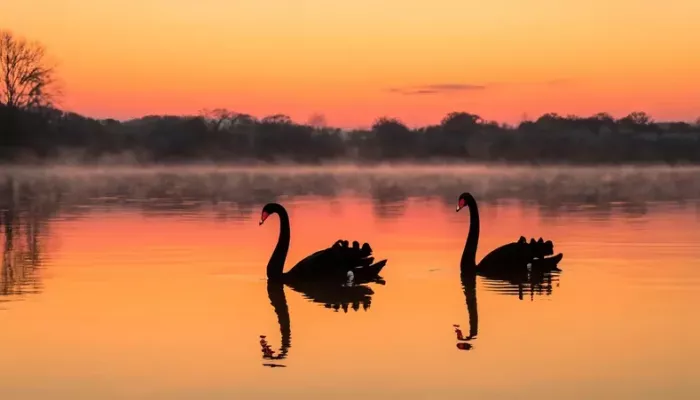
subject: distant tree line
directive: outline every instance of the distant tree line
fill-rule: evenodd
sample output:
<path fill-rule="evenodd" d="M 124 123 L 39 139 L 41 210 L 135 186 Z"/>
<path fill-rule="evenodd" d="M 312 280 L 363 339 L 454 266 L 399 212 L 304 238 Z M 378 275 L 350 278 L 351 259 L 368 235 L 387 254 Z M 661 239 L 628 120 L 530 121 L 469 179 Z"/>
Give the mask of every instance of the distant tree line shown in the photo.
<path fill-rule="evenodd" d="M 247 162 L 251 161 L 315 163 L 334 160 L 363 162 L 448 160 L 474 162 L 496 161 L 530 163 L 610 163 L 633 162 L 700 163 L 700 125 L 681 122 L 655 123 L 644 113 L 635 113 L 617 120 L 604 113 L 585 118 L 547 114 L 534 121 L 525 121 L 514 127 L 484 121 L 476 115 L 459 112 L 448 114 L 439 125 L 410 129 L 397 119 L 381 118 L 368 130 L 345 131 L 340 129 L 295 123 L 286 115 L 275 115 L 257 119 L 249 115 L 220 110 L 196 116 L 150 116 L 121 122 L 113 119 L 99 120 L 52 108 L 22 109 L 0 105 L 0 158 L 6 162 L 69 159 L 87 163 L 110 157 L 127 162 L 156 163 L 204 161 L 225 162 Z"/>
<path fill-rule="evenodd" d="M 563 116 L 552 113 L 512 126 L 484 120 L 478 115 L 465 112 L 447 114 L 439 124 L 411 129 L 396 118 L 380 117 L 370 129 L 348 131 L 326 126 L 323 115 L 314 115 L 307 124 L 294 123 L 287 115 L 279 114 L 260 118 L 223 109 L 205 111 L 193 116 L 151 116 L 125 121 L 91 118 L 55 108 L 53 100 L 56 93 L 54 70 L 45 62 L 43 46 L 15 37 L 9 31 L 0 31 L 0 160 L 8 162 L 70 159 L 87 163 L 110 158 L 127 162 L 156 163 L 206 161 L 222 162 L 279 161 L 314 163 L 329 161 L 353 161 L 360 162 L 449 160 L 471 162 L 499 161 L 525 163 L 696 163 L 700 162 L 700 119 L 693 124 L 682 122 L 655 122 L 647 113 L 635 112 L 618 120 L 602 112 L 589 117 Z"/>

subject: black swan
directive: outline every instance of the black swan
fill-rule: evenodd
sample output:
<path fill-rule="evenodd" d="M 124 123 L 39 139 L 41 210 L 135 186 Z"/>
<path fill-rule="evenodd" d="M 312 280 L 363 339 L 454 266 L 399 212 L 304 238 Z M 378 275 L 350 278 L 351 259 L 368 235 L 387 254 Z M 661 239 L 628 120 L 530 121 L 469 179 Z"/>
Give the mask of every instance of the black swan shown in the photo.
<path fill-rule="evenodd" d="M 533 239 L 529 242 L 522 236 L 518 241 L 506 244 L 491 251 L 476 265 L 476 254 L 478 243 L 480 226 L 477 202 L 471 194 L 467 192 L 460 194 L 456 211 L 458 212 L 465 206 L 469 208 L 470 216 L 470 227 L 461 260 L 461 269 L 473 269 L 480 275 L 486 276 L 495 274 L 520 272 L 525 274 L 530 270 L 558 270 L 557 265 L 564 256 L 560 253 L 552 257 L 553 245 L 551 241 L 543 241 L 541 237 L 537 242 Z"/>
<path fill-rule="evenodd" d="M 288 215 L 284 207 L 277 203 L 268 203 L 263 208 L 259 224 L 262 225 L 271 214 L 278 214 L 280 221 L 280 232 L 278 241 L 267 265 L 267 280 L 282 281 L 286 283 L 302 281 L 312 281 L 345 282 L 349 279 L 358 284 L 377 280 L 379 273 L 386 264 L 386 259 L 373 264 L 372 250 L 367 242 L 360 248 L 359 243 L 355 241 L 352 248 L 348 245 L 348 241 L 338 240 L 332 246 L 318 251 L 301 260 L 287 272 L 283 272 L 285 262 L 290 242 L 290 225 Z"/>
<path fill-rule="evenodd" d="M 342 308 L 346 313 L 350 305 L 355 312 L 359 311 L 360 303 L 365 312 L 371 307 L 371 298 L 374 292 L 370 287 L 363 285 L 356 285 L 351 283 L 347 285 L 340 285 L 324 282 L 312 282 L 306 281 L 290 288 L 300 293 L 313 302 L 324 304 L 326 308 L 332 308 L 336 310 Z M 290 314 L 282 282 L 268 280 L 267 285 L 268 297 L 277 317 L 280 331 L 281 343 L 279 350 L 275 352 L 268 343 L 265 335 L 260 335 L 260 342 L 263 358 L 267 360 L 282 360 L 286 358 L 291 347 L 291 323 Z M 284 367 L 284 365 L 264 362 L 263 366 L 274 367 Z"/>

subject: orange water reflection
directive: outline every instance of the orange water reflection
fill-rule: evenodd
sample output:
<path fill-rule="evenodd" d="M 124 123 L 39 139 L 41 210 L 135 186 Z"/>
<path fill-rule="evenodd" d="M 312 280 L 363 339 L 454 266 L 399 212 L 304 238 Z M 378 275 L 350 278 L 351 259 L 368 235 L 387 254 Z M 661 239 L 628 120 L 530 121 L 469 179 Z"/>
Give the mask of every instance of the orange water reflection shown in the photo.
<path fill-rule="evenodd" d="M 477 260 L 492 248 L 523 235 L 554 239 L 557 250 L 563 252 L 562 273 L 552 284 L 551 294 L 526 291 L 522 301 L 477 277 L 479 331 L 470 352 L 457 350 L 453 323 L 468 331 L 469 317 L 457 267 L 468 229 L 468 216 L 454 213 L 454 205 L 437 200 L 409 198 L 402 202 L 400 215 L 380 215 L 375 202 L 359 197 L 320 198 L 302 197 L 284 200 L 290 215 L 293 233 L 288 261 L 292 264 L 305 255 L 340 238 L 371 242 L 377 256 L 390 259 L 382 274 L 387 285 L 373 285 L 371 307 L 336 311 L 309 301 L 288 286 L 284 288 L 290 316 L 291 346 L 282 368 L 263 368 L 258 336 L 263 333 L 276 351 L 281 340 L 278 320 L 266 291 L 265 266 L 278 234 L 276 217 L 262 227 L 257 225 L 258 207 L 246 218 L 221 220 L 214 211 L 199 210 L 171 215 L 149 215 L 132 209 L 88 210 L 77 218 L 51 217 L 36 237 L 53 245 L 43 247 L 43 265 L 37 273 L 43 288 L 35 293 L 7 293 L 0 315 L 0 399 L 78 398 L 256 398 L 276 395 L 294 398 L 384 398 L 395 395 L 405 398 L 523 397 L 608 398 L 689 398 L 700 390 L 696 364 L 700 354 L 696 305 L 700 299 L 700 233 L 697 212 L 693 205 L 654 209 L 640 216 L 597 219 L 592 214 L 564 213 L 552 217 L 519 203 L 481 204 L 482 229 Z"/>

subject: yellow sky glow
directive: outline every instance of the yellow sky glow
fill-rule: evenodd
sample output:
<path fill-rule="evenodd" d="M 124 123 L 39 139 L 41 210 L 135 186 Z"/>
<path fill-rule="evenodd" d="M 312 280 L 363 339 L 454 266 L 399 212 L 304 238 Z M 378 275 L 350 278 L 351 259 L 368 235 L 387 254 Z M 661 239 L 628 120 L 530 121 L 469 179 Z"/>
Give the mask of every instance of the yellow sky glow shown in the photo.
<path fill-rule="evenodd" d="M 64 107 L 93 116 L 125 118 L 157 113 L 190 114 L 204 108 L 223 107 L 260 116 L 282 112 L 301 122 L 317 111 L 325 114 L 330 124 L 342 126 L 367 126 L 379 115 L 396 116 L 410 125 L 434 123 L 450 111 L 463 110 L 477 113 L 488 119 L 516 122 L 525 114 L 533 117 L 545 112 L 589 114 L 604 110 L 616 115 L 644 109 L 658 120 L 677 119 L 691 120 L 700 116 L 700 31 L 696 28 L 700 15 L 700 2 L 693 0 L 590 0 L 582 3 L 565 0 L 495 0 L 484 2 L 461 0 L 355 0 L 351 2 L 332 2 L 321 0 L 197 0 L 94 1 L 0 0 L 0 27 L 44 43 L 60 64 L 59 72 L 65 88 Z M 484 85 L 485 89 L 423 94 L 402 93 L 439 84 Z"/>

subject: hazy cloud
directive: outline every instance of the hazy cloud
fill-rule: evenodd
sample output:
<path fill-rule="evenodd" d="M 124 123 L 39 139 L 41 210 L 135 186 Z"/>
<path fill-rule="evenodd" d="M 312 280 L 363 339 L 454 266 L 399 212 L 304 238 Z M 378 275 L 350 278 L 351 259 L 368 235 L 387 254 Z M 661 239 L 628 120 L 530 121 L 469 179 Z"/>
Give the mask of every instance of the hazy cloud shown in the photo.
<path fill-rule="evenodd" d="M 485 85 L 466 84 L 458 83 L 447 83 L 445 84 L 433 84 L 418 86 L 399 88 L 392 88 L 388 89 L 389 92 L 407 95 L 415 95 L 438 94 L 472 91 L 486 89 Z"/>
<path fill-rule="evenodd" d="M 472 91 L 478 91 L 492 88 L 495 89 L 504 87 L 537 85 L 544 86 L 559 86 L 571 84 L 574 79 L 566 78 L 557 78 L 539 82 L 492 82 L 484 84 L 445 83 L 441 84 L 432 84 L 416 86 L 396 87 L 387 89 L 388 92 L 404 95 L 422 95 L 443 94 L 458 93 Z"/>

